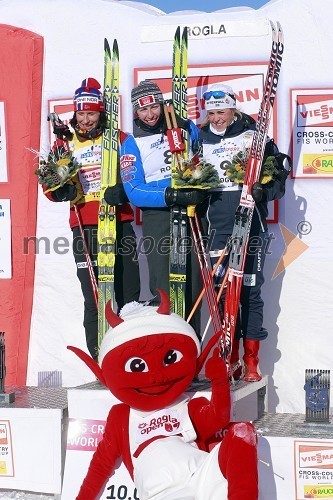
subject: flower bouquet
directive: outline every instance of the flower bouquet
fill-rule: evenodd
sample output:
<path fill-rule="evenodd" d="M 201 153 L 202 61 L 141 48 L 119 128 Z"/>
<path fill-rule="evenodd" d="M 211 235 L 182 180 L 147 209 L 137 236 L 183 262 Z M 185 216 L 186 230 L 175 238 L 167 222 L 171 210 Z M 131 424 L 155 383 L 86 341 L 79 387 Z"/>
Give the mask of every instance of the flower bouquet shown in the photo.
<path fill-rule="evenodd" d="M 214 166 L 206 161 L 198 155 L 195 155 L 191 158 L 182 159 L 173 176 L 176 188 L 192 188 L 207 189 L 220 186 L 220 181 L 218 173 Z"/>
<path fill-rule="evenodd" d="M 249 149 L 244 149 L 246 150 L 241 151 L 234 156 L 231 162 L 229 161 L 225 161 L 221 163 L 221 168 L 226 171 L 226 176 L 233 182 L 241 184 L 244 182 L 245 173 L 246 165 L 248 160 L 249 154 Z M 266 184 L 273 180 L 275 175 L 279 172 L 275 165 L 275 156 L 269 156 L 264 159 L 261 169 L 259 181 L 262 184 Z"/>
<path fill-rule="evenodd" d="M 46 186 L 45 193 L 52 191 L 62 186 L 66 183 L 78 172 L 80 165 L 76 159 L 68 152 L 55 153 L 52 149 L 45 160 L 42 156 L 39 162 L 39 168 L 35 170 L 35 174 L 38 175 L 38 182 Z"/>

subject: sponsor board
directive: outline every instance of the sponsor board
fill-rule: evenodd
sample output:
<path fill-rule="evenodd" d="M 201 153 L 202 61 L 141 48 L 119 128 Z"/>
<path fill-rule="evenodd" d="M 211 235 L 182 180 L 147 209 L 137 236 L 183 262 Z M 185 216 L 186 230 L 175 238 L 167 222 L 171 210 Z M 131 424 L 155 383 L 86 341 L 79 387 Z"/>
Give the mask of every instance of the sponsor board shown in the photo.
<path fill-rule="evenodd" d="M 333 440 L 325 441 L 321 440 L 313 441 L 301 441 L 295 440 L 294 445 L 295 479 L 296 481 L 296 500 L 302 500 L 308 498 L 333 498 Z"/>
<path fill-rule="evenodd" d="M 11 426 L 9 420 L 0 420 L 0 477 L 12 477 L 15 475 L 14 473 L 13 452 L 12 447 Z"/>
<path fill-rule="evenodd" d="M 233 88 L 237 101 L 237 106 L 241 111 L 250 115 L 256 120 L 257 117 L 263 93 L 263 89 L 267 68 L 267 64 L 252 62 L 248 63 L 223 63 L 205 64 L 188 67 L 188 89 L 187 94 L 188 118 L 199 126 L 202 124 L 206 116 L 203 95 L 206 90 L 208 85 L 215 83 L 220 83 L 231 86 Z M 134 81 L 135 85 L 146 79 L 153 80 L 160 88 L 165 99 L 171 99 L 172 75 L 172 71 L 171 67 L 153 67 L 149 68 L 134 68 Z M 268 134 L 270 137 L 274 137 L 276 143 L 278 143 L 277 134 L 276 103 L 273 111 Z M 269 209 L 268 222 L 274 223 L 278 223 L 278 202 L 274 201 L 273 203 L 269 203 Z"/>
<path fill-rule="evenodd" d="M 333 89 L 325 88 L 321 89 L 291 89 L 291 120 L 292 138 L 293 178 L 324 178 L 333 177 Z"/>

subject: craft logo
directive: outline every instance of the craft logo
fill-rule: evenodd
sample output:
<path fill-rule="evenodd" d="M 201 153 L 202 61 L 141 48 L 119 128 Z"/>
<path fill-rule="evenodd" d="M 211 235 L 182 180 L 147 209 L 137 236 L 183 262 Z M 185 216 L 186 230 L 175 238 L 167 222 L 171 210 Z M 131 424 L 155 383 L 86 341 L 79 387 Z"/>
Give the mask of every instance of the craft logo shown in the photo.
<path fill-rule="evenodd" d="M 304 488 L 304 497 L 307 498 L 333 498 L 333 485 L 327 485 L 317 486 L 309 485 L 305 485 Z"/>
<path fill-rule="evenodd" d="M 310 174 L 323 174 L 321 173 L 328 174 L 333 174 L 333 154 L 320 155 L 316 154 L 303 154 L 303 173 Z"/>
<path fill-rule="evenodd" d="M 321 448 L 308 446 L 306 447 L 300 446 L 299 464 L 300 468 L 318 467 L 325 468 L 333 468 L 333 447 L 329 447 Z"/>

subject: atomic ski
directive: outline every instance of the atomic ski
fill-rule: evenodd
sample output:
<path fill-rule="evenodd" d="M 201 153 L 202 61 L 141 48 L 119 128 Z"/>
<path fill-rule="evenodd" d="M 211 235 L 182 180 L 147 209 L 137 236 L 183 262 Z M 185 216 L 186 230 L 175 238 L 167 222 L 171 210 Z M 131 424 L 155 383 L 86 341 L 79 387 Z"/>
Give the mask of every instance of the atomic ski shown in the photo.
<path fill-rule="evenodd" d="M 236 211 L 234 227 L 230 241 L 229 262 L 229 269 L 223 319 L 221 342 L 221 350 L 230 370 L 230 358 L 239 306 L 240 296 L 243 280 L 245 261 L 255 203 L 252 196 L 252 189 L 255 183 L 259 181 L 261 167 L 264 155 L 269 125 L 277 89 L 284 48 L 282 28 L 278 22 L 276 28 L 274 23 L 270 22 L 272 31 L 272 48 L 263 91 L 263 95 L 248 159 L 246 166 L 244 182 L 241 195 L 240 203 Z"/>
<path fill-rule="evenodd" d="M 171 227 L 170 274 L 170 292 L 171 310 L 185 319 L 185 300 L 186 278 L 186 245 L 185 247 L 187 232 L 187 212 L 186 207 L 172 206 L 171 211 Z M 187 121 L 187 28 L 183 29 L 182 37 L 180 37 L 180 27 L 178 27 L 175 34 L 173 46 L 172 87 L 172 103 L 175 114 Z M 187 134 L 183 130 L 182 139 L 185 148 L 178 154 L 172 154 L 172 164 L 171 187 L 175 188 L 174 176 L 179 160 L 179 154 L 181 154 L 181 158 L 186 158 L 187 154 L 188 139 Z"/>
<path fill-rule="evenodd" d="M 112 54 L 108 42 L 106 38 L 104 41 L 104 103 L 107 120 L 107 124 L 103 132 L 100 195 L 100 200 L 98 216 L 98 255 L 97 259 L 98 269 L 98 344 L 99 346 L 109 326 L 105 317 L 105 307 L 107 302 L 111 299 L 111 306 L 114 307 L 114 273 L 116 246 L 116 207 L 108 205 L 104 198 L 104 193 L 107 187 L 116 185 L 117 180 L 119 121 L 119 54 L 117 40 L 114 40 Z"/>

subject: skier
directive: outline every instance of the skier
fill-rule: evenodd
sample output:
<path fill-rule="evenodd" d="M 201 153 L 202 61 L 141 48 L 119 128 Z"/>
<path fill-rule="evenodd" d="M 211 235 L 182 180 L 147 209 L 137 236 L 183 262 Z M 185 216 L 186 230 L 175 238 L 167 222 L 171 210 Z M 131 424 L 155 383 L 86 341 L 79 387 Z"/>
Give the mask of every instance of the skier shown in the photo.
<path fill-rule="evenodd" d="M 100 193 L 100 180 L 102 141 L 103 130 L 106 124 L 106 117 L 104 111 L 103 95 L 100 91 L 101 85 L 93 78 L 86 78 L 75 92 L 74 99 L 74 114 L 70 122 L 74 132 L 69 139 L 69 147 L 72 154 L 81 166 L 77 175 L 63 186 L 46 194 L 49 199 L 56 202 L 70 201 L 70 224 L 73 234 L 73 251 L 84 300 L 84 323 L 87 347 L 93 358 L 97 360 L 98 352 L 98 314 L 88 269 L 78 220 L 74 208 L 75 204 L 83 226 L 85 239 L 94 268 L 94 272 L 97 280 L 97 238 L 98 216 Z M 131 223 L 134 217 L 132 208 L 124 196 L 122 186 L 118 184 L 114 187 L 106 190 L 105 197 L 110 204 L 119 205 L 117 209 L 117 248 L 115 264 L 115 296 L 119 310 L 125 304 L 139 298 L 140 290 L 139 268 L 136 253 L 136 238 Z"/>
<path fill-rule="evenodd" d="M 201 190 L 192 189 L 183 190 L 171 188 L 171 163 L 172 157 L 166 133 L 167 128 L 163 111 L 164 98 L 160 89 L 153 81 L 145 80 L 131 90 L 131 99 L 134 113 L 133 130 L 133 135 L 129 135 L 123 142 L 121 148 L 120 170 L 124 188 L 131 203 L 141 208 L 143 221 L 142 228 L 149 272 L 149 280 L 151 293 L 155 296 L 157 287 L 169 293 L 170 216 L 170 207 L 175 204 L 181 206 L 196 205 L 200 216 L 204 216 L 205 206 L 200 204 L 206 199 L 206 194 Z M 192 306 L 201 291 L 201 279 L 197 256 L 188 249 L 186 291 L 186 315 L 190 312 Z M 195 149 L 198 138 L 198 128 L 190 121 L 181 120 L 177 117 L 179 127 L 186 129 L 189 133 L 191 147 Z M 192 326 L 200 337 L 200 310 L 193 317 Z"/>
<path fill-rule="evenodd" d="M 104 337 L 101 344 L 99 365 L 78 348 L 67 346 L 84 361 L 94 374 L 111 392 L 120 403 L 112 406 L 107 418 L 104 434 L 91 460 L 89 468 L 76 499 L 81 500 L 93 500 L 99 497 L 107 481 L 121 460 L 129 471 L 141 500 L 258 500 L 257 436 L 253 424 L 246 422 L 230 423 L 230 388 L 226 366 L 216 347 L 205 366 L 205 373 L 211 384 L 211 398 L 201 397 L 190 398 L 184 393 L 194 377 L 200 370 L 217 340 L 218 334 L 213 337 L 203 351 L 192 327 L 178 315 L 170 312 L 170 301 L 167 294 L 160 290 L 161 304 L 157 307 L 135 303 L 126 305 L 118 317 L 111 309 L 105 312 L 111 328 Z M 207 442 L 227 427 L 226 436 L 208 452 Z"/>
<path fill-rule="evenodd" d="M 233 89 L 229 86 L 217 83 L 210 86 L 203 95 L 207 116 L 200 130 L 200 140 L 202 144 L 202 153 L 205 160 L 215 165 L 220 175 L 221 187 L 211 190 L 207 214 L 210 238 L 209 242 L 213 265 L 217 262 L 218 258 L 232 233 L 236 210 L 239 204 L 242 187 L 239 176 L 240 165 L 250 147 L 255 127 L 255 119 L 241 112 L 236 107 L 236 99 Z M 231 362 L 235 369 L 234 378 L 239 379 L 242 374 L 242 367 L 239 361 L 239 339 L 243 337 L 245 371 L 244 380 L 249 381 L 261 380 L 258 357 L 260 341 L 266 339 L 268 332 L 263 326 L 263 301 L 261 295 L 261 288 L 264 281 L 264 273 L 265 249 L 268 243 L 267 218 L 268 213 L 267 202 L 282 198 L 285 192 L 285 182 L 289 172 L 283 165 L 286 155 L 280 153 L 273 139 L 267 139 L 263 164 L 265 169 L 265 159 L 270 160 L 270 168 L 277 172 L 271 176 L 270 182 L 256 186 L 256 191 L 252 193 L 256 203 L 252 222 L 249 242 L 245 265 L 243 284 L 240 300 L 241 306 L 232 349 Z M 225 272 L 225 265 L 221 265 L 216 274 L 216 284 L 219 285 L 219 281 Z M 234 163 L 236 163 L 236 174 L 233 179 L 229 174 Z M 232 162 L 237 157 L 240 163 Z"/>

